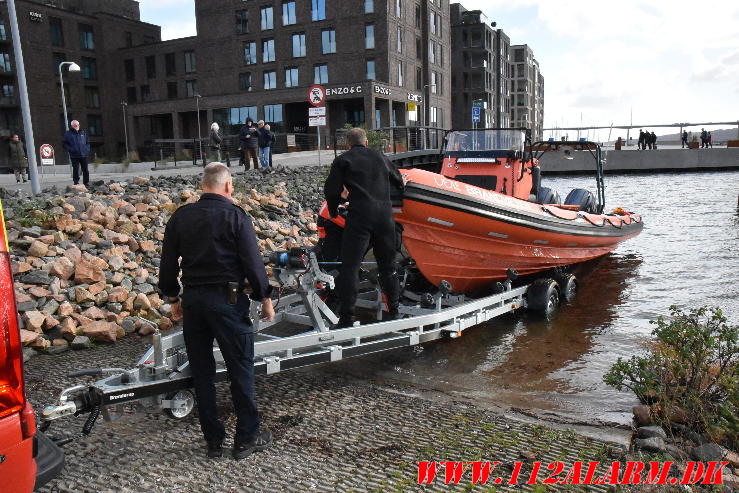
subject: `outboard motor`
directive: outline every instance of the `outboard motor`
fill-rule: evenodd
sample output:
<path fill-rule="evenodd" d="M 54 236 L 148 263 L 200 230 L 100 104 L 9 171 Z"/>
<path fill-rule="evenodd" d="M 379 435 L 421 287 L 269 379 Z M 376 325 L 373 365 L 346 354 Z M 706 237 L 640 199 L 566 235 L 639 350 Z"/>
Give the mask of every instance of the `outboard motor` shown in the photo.
<path fill-rule="evenodd" d="M 566 205 L 575 205 L 579 206 L 579 210 L 590 213 L 596 213 L 596 202 L 594 194 L 590 191 L 585 189 L 572 189 L 567 196 L 564 203 Z"/>
<path fill-rule="evenodd" d="M 561 198 L 557 191 L 547 187 L 541 187 L 538 194 L 537 199 L 538 204 L 561 204 Z"/>
<path fill-rule="evenodd" d="M 532 184 L 529 201 L 535 202 L 538 199 L 539 191 L 541 187 L 541 168 L 538 166 L 531 166 Z"/>

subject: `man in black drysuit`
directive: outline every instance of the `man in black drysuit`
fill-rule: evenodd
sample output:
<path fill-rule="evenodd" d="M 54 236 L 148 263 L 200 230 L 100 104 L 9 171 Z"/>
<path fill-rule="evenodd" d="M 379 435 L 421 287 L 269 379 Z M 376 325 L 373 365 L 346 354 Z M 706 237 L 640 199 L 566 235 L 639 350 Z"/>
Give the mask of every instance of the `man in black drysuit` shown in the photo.
<path fill-rule="evenodd" d="M 270 287 L 251 220 L 245 211 L 232 202 L 233 182 L 227 167 L 220 163 L 211 163 L 204 168 L 202 183 L 203 194 L 198 202 L 184 206 L 176 210 L 166 225 L 159 274 L 159 288 L 172 305 L 173 319 L 183 318 L 183 333 L 199 410 L 200 424 L 208 446 L 208 458 L 221 457 L 226 431 L 217 413 L 215 379 L 216 366 L 213 353 L 213 340 L 217 341 L 228 371 L 236 418 L 236 426 L 232 456 L 240 460 L 254 452 L 265 448 L 271 443 L 271 431 L 261 428 L 254 387 L 254 329 L 249 316 L 250 303 L 243 291 L 247 280 L 251 288 L 251 299 L 261 303 L 263 320 L 272 320 L 274 316 Z M 180 303 L 178 275 L 181 269 L 184 288 Z"/>
<path fill-rule="evenodd" d="M 367 249 L 371 244 L 378 267 L 380 285 L 387 299 L 389 318 L 398 318 L 399 286 L 395 263 L 396 243 L 396 232 L 390 196 L 390 186 L 403 187 L 403 181 L 399 172 L 384 155 L 367 147 L 367 136 L 362 128 L 353 128 L 347 134 L 347 141 L 351 149 L 335 159 L 324 187 L 324 192 L 330 216 L 336 218 L 344 186 L 348 190 L 349 202 L 346 226 L 343 236 L 339 282 L 340 307 L 338 327 L 347 327 L 353 324 L 357 292 L 358 272 Z"/>

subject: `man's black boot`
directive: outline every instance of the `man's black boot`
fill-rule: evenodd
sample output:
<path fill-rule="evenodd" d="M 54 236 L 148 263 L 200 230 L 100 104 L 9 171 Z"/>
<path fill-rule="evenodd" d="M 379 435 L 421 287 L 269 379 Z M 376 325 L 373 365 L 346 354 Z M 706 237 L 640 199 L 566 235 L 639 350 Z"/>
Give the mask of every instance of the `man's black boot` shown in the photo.
<path fill-rule="evenodd" d="M 211 441 L 207 442 L 208 451 L 207 452 L 207 458 L 218 458 L 222 456 L 223 451 L 222 447 L 223 441 L 219 440 L 217 441 Z"/>
<path fill-rule="evenodd" d="M 247 457 L 257 451 L 262 451 L 269 447 L 272 441 L 272 432 L 268 429 L 260 429 L 255 436 L 246 442 L 241 443 L 235 442 L 232 452 L 233 459 L 239 460 Z"/>

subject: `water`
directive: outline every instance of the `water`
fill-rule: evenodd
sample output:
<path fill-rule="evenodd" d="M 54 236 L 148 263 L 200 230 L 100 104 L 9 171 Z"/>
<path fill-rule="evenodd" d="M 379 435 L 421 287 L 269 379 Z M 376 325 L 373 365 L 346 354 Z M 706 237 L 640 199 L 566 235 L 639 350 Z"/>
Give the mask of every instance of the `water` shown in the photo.
<path fill-rule="evenodd" d="M 649 321 L 668 313 L 670 304 L 692 309 L 703 305 L 719 306 L 734 324 L 739 322 L 739 212 L 736 205 L 739 191 L 739 172 L 696 173 L 606 176 L 607 211 L 619 206 L 643 214 L 645 228 L 641 234 L 623 244 L 613 253 L 580 269 L 581 290 L 573 305 L 563 307 L 549 323 L 525 315 L 504 317 L 466 331 L 461 339 L 443 341 L 347 361 L 328 371 L 347 372 L 358 377 L 407 384 L 418 390 L 440 390 L 453 395 L 502 406 L 533 408 L 589 421 L 599 420 L 625 422 L 630 420 L 630 407 L 637 403 L 632 393 L 616 391 L 603 383 L 601 379 L 618 357 L 626 358 L 640 352 L 653 327 Z M 594 179 L 587 177 L 544 177 L 545 185 L 557 189 L 563 197 L 572 188 L 594 188 Z"/>

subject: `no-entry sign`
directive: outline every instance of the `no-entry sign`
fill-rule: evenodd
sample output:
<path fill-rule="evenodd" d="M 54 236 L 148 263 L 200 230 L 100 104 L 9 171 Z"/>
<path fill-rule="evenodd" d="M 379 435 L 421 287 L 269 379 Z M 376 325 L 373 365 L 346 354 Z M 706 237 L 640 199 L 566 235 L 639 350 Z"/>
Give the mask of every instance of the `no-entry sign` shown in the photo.
<path fill-rule="evenodd" d="M 41 166 L 54 166 L 54 150 L 52 146 L 48 144 L 44 144 L 40 147 L 39 151 L 41 159 Z"/>
<path fill-rule="evenodd" d="M 311 105 L 315 107 L 322 106 L 325 100 L 326 95 L 326 91 L 322 86 L 318 85 L 314 85 L 309 88 L 308 95 L 308 101 Z"/>

